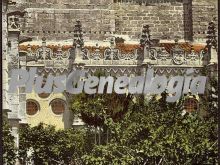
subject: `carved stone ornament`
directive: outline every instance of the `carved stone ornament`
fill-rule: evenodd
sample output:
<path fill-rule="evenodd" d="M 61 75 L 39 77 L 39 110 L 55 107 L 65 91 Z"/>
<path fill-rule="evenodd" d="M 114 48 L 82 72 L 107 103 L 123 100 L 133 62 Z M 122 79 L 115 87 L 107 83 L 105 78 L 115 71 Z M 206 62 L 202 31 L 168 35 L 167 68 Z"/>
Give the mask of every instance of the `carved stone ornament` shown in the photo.
<path fill-rule="evenodd" d="M 171 52 L 173 59 L 173 63 L 176 65 L 180 65 L 184 64 L 185 60 L 185 51 L 181 48 L 178 46 L 178 39 L 175 39 L 175 45 L 173 49 L 172 48 Z"/>
<path fill-rule="evenodd" d="M 12 16 L 8 16 L 8 30 L 11 31 L 20 31 L 19 17 L 15 15 L 10 15 Z"/>

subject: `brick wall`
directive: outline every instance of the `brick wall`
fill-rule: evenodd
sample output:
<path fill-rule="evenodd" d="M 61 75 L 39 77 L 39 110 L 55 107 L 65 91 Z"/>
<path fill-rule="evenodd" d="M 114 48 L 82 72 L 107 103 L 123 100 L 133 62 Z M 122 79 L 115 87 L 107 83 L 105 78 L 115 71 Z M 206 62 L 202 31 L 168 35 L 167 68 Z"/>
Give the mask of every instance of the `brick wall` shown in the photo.
<path fill-rule="evenodd" d="M 99 8 L 107 8 L 109 4 L 112 4 L 113 2 L 113 0 L 18 0 L 20 1 L 16 1 L 16 3 L 17 7 L 24 8 L 52 8 L 69 9 L 77 9 L 86 8 L 90 9 Z"/>
<path fill-rule="evenodd" d="M 157 2 L 148 0 L 88 0 L 21 0 L 16 2 L 17 8 L 24 9 L 28 12 L 27 13 L 22 21 L 22 31 L 21 35 L 32 37 L 36 39 L 40 39 L 45 36 L 49 39 L 72 39 L 73 35 L 73 29 L 75 22 L 78 18 L 82 23 L 85 37 L 89 39 L 100 39 L 102 40 L 113 34 L 129 35 L 131 38 L 138 39 L 143 25 L 146 24 L 150 25 L 152 38 L 167 39 L 173 39 L 177 37 L 188 40 L 192 39 L 192 32 L 194 32 L 194 37 L 196 38 L 205 36 L 204 31 L 206 31 L 208 22 L 210 22 L 212 16 L 217 14 L 217 10 L 215 4 L 216 0 L 193 0 L 193 4 L 190 0 L 157 0 Z"/>
<path fill-rule="evenodd" d="M 108 33 L 106 32 L 111 32 L 115 31 L 115 26 L 114 11 L 110 10 L 100 9 L 88 10 L 90 9 L 70 9 L 66 10 L 60 9 L 53 9 L 53 8 L 45 10 L 46 9 L 27 9 L 27 13 L 24 18 L 21 33 L 24 36 L 31 36 L 37 39 L 41 39 L 43 36 L 49 39 L 73 39 L 73 28 L 76 23 L 76 20 L 80 20 L 82 23 L 84 34 L 84 36 L 90 39 L 103 39 Z"/>
<path fill-rule="evenodd" d="M 116 11 L 116 32 L 120 34 L 129 35 L 133 38 L 139 38 L 138 36 L 140 33 L 143 25 L 146 24 L 150 25 L 151 33 L 153 38 L 174 39 L 175 36 L 178 36 L 179 38 L 183 38 L 184 33 L 183 18 L 183 4 L 181 3 L 175 2 L 177 3 L 159 3 L 152 5 L 131 5 L 122 3 L 113 7 Z"/>
<path fill-rule="evenodd" d="M 208 25 L 208 23 L 212 21 L 214 17 L 218 18 L 217 11 L 217 6 L 218 0 L 193 0 L 192 5 L 193 23 L 193 31 L 194 37 L 192 37 L 196 40 L 201 39 L 205 39 Z M 217 21 L 215 21 L 216 23 L 217 25 Z"/>
<path fill-rule="evenodd" d="M 138 39 L 143 25 L 145 24 L 149 24 L 154 38 L 174 39 L 175 35 L 180 38 L 184 38 L 183 7 L 183 2 L 161 2 L 149 4 L 146 7 L 146 4 L 139 5 L 131 3 L 112 3 L 111 1 L 103 0 L 88 0 L 78 1 L 64 0 L 60 1 L 56 0 L 46 0 L 37 2 L 37 0 L 23 0 L 16 6 L 25 6 L 27 13 L 23 21 L 22 28 L 22 36 L 31 36 L 38 39 L 44 36 L 50 39 L 69 39 L 73 37 L 72 33 L 75 22 L 78 18 L 82 22 L 83 28 L 85 32 L 85 36 L 91 39 L 104 39 L 113 33 L 125 35 L 129 35 L 130 37 Z M 44 6 L 44 8 L 39 8 Z"/>

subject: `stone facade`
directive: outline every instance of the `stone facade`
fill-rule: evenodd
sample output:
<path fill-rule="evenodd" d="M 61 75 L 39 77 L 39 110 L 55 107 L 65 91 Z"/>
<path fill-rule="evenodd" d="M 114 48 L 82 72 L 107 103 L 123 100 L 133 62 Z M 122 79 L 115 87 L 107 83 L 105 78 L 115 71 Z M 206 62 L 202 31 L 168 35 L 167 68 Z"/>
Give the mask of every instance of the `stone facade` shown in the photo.
<path fill-rule="evenodd" d="M 94 40 L 103 39 L 114 34 L 128 35 L 132 38 L 137 39 L 140 34 L 142 24 L 149 24 L 152 28 L 152 34 L 154 38 L 165 39 L 172 39 L 176 37 L 187 40 L 192 40 L 192 29 L 195 34 L 195 38 L 197 38 L 197 33 L 203 33 L 206 27 L 213 17 L 206 13 L 211 13 L 211 15 L 216 15 L 216 0 L 212 0 L 210 7 L 208 2 L 201 3 L 196 1 L 184 0 L 181 1 L 177 0 L 159 1 L 155 2 L 147 0 L 145 1 L 106 1 L 108 0 L 98 1 L 87 0 L 79 1 L 62 1 L 52 0 L 38 1 L 34 0 L 30 1 L 22 0 L 16 3 L 16 8 L 26 11 L 25 17 L 21 19 L 21 36 L 32 38 L 35 40 L 45 37 L 50 40 L 56 40 L 71 39 L 73 32 L 72 28 L 76 20 L 80 20 L 84 27 L 84 33 L 87 38 Z M 201 24 L 201 19 L 203 20 Z"/>
<path fill-rule="evenodd" d="M 217 21 L 218 17 L 218 1 L 216 0 L 193 0 L 192 3 L 192 10 L 193 28 L 193 36 L 194 40 L 197 40 L 202 41 L 206 38 L 208 22 L 213 21 L 218 25 Z"/>
<path fill-rule="evenodd" d="M 183 4 L 177 2 L 173 4 L 168 3 L 164 3 L 153 5 L 146 6 L 144 5 L 139 6 L 141 5 L 123 4 L 123 3 L 119 5 L 117 3 L 114 7 L 117 12 L 116 15 L 116 33 L 119 34 L 128 35 L 132 37 L 137 39 L 139 37 L 140 33 L 142 27 L 139 25 L 147 24 L 151 27 L 152 31 L 152 35 L 154 38 L 163 39 L 172 39 L 177 36 L 178 37 L 182 39 L 184 38 L 183 19 Z"/>
<path fill-rule="evenodd" d="M 70 128 L 72 127 L 73 117 L 70 112 L 68 106 L 66 106 L 66 108 L 64 112 L 64 114 L 58 115 L 56 115 L 52 112 L 50 104 L 52 100 L 56 99 L 57 98 L 64 100 L 67 104 L 68 103 L 66 98 L 65 95 L 61 94 L 62 93 L 56 94 L 50 94 L 47 98 L 43 98 L 39 97 L 39 95 L 34 92 L 27 94 L 26 99 L 29 100 L 36 100 L 39 104 L 39 111 L 34 115 L 25 115 L 27 119 L 27 123 L 31 125 L 32 126 L 37 126 L 39 123 L 40 122 L 47 124 L 53 125 L 57 128 L 55 129 L 65 129 Z"/>
<path fill-rule="evenodd" d="M 26 20 L 21 29 L 22 35 L 25 36 L 32 37 L 35 39 L 41 39 L 43 36 L 50 40 L 62 40 L 71 39 L 73 35 L 73 26 L 77 19 L 80 19 L 84 27 L 84 32 L 86 36 L 90 39 L 102 39 L 106 36 L 105 32 L 113 32 L 115 28 L 114 11 L 110 10 L 98 9 L 88 10 L 90 9 L 70 9 L 66 10 L 58 9 L 43 9 L 37 8 L 39 9 L 26 9 L 27 13 L 25 19 Z"/>
<path fill-rule="evenodd" d="M 6 1 L 3 1 L 3 5 L 2 22 L 2 39 L 3 37 L 2 44 L 2 72 L 3 72 L 2 74 L 4 78 L 2 83 L 3 87 L 2 96 L 3 94 L 3 109 L 8 110 L 9 108 L 8 97 L 7 93 L 8 89 L 8 65 L 7 46 L 8 41 L 7 36 L 8 36 L 7 23 L 7 12 Z"/>
<path fill-rule="evenodd" d="M 152 28 L 152 35 L 156 38 L 172 39 L 176 37 L 187 40 L 192 40 L 192 31 L 194 34 L 194 39 L 203 38 L 205 37 L 206 27 L 213 18 L 217 16 L 217 0 L 208 1 L 188 0 L 149 1 L 150 0 L 142 1 L 109 1 L 105 0 L 101 1 L 89 0 L 78 1 L 80 0 L 70 1 L 66 0 L 61 1 L 53 0 L 38 1 L 34 0 L 28 1 L 26 0 L 16 1 L 15 7 L 18 9 L 26 11 L 24 18 L 21 18 L 21 37 L 33 38 L 35 40 L 43 37 L 47 37 L 47 39 L 56 40 L 71 39 L 73 32 L 72 28 L 76 20 L 80 20 L 84 27 L 84 33 L 86 37 L 93 40 L 96 39 L 103 39 L 114 34 L 128 35 L 134 39 L 138 39 L 138 35 L 140 35 L 141 25 L 144 24 L 149 24 Z"/>

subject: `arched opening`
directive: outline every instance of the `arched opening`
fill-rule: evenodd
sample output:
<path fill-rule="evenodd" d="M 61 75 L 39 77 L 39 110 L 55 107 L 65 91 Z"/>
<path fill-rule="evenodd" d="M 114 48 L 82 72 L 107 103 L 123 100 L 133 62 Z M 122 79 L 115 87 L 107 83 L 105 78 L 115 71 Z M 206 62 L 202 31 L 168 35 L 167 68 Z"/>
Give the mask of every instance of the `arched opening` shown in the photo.
<path fill-rule="evenodd" d="M 33 100 L 27 100 L 26 105 L 26 114 L 32 116 L 36 114 L 37 114 L 37 113 L 40 109 L 39 103 L 37 101 Z"/>
<path fill-rule="evenodd" d="M 55 99 L 53 100 L 52 100 L 50 104 L 51 106 L 52 112 L 56 115 L 60 115 L 64 113 L 66 105 L 65 101 L 61 99 Z"/>
<path fill-rule="evenodd" d="M 187 98 L 184 102 L 184 107 L 185 111 L 190 113 L 195 111 L 198 110 L 198 101 L 194 98 Z"/>

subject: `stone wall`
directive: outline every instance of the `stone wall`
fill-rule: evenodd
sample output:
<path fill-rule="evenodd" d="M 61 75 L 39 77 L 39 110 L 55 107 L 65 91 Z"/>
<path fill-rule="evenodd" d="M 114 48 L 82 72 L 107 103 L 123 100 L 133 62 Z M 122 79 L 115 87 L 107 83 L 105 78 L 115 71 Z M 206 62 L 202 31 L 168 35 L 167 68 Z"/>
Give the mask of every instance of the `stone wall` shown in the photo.
<path fill-rule="evenodd" d="M 40 39 L 44 36 L 50 40 L 63 40 L 72 39 L 73 35 L 73 28 L 76 20 L 80 20 L 82 22 L 85 39 L 102 40 L 114 34 L 127 35 L 134 39 L 138 39 L 143 25 L 149 23 L 153 38 L 168 39 L 173 39 L 176 37 L 187 40 L 192 40 L 192 36 L 194 31 L 194 40 L 200 37 L 205 38 L 208 22 L 212 21 L 212 17 L 217 16 L 217 0 L 157 0 L 153 1 L 147 0 L 73 0 L 20 0 L 16 2 L 16 8 L 27 12 L 23 20 L 21 20 L 22 24 L 21 29 L 21 36 L 28 37 L 35 39 Z"/>
<path fill-rule="evenodd" d="M 7 60 L 8 60 L 7 53 L 8 55 L 7 46 L 8 41 L 7 37 L 8 33 L 7 28 L 7 16 L 6 3 L 7 2 L 3 1 L 2 14 L 2 90 L 2 96 L 3 100 L 2 102 L 3 106 L 3 110 L 9 110 L 8 93 L 7 95 L 8 89 L 8 67 Z"/>
<path fill-rule="evenodd" d="M 69 9 L 83 9 L 88 8 L 86 9 L 108 8 L 108 5 L 113 3 L 113 0 L 18 0 L 20 1 L 12 0 L 15 1 L 18 8 L 52 8 Z"/>
<path fill-rule="evenodd" d="M 140 38 L 139 36 L 141 31 L 144 24 L 148 24 L 150 26 L 151 32 L 153 38 L 168 39 L 173 39 L 177 36 L 182 39 L 184 38 L 183 9 L 183 3 L 177 2 L 173 3 L 160 3 L 144 6 L 146 5 L 142 5 L 124 4 L 115 5 L 114 8 L 116 12 L 116 33 L 130 36 L 133 38 Z"/>
<path fill-rule="evenodd" d="M 193 28 L 194 40 L 203 40 L 207 37 L 206 36 L 207 31 L 208 23 L 212 21 L 214 17 L 217 18 L 218 18 L 218 11 L 217 6 L 218 0 L 193 0 L 192 5 L 193 23 Z M 217 26 L 217 19 L 216 21 L 215 20 Z"/>
<path fill-rule="evenodd" d="M 21 29 L 21 34 L 24 36 L 31 36 L 36 39 L 40 39 L 45 36 L 48 39 L 53 39 L 60 40 L 65 39 L 65 40 L 73 38 L 73 28 L 77 20 L 80 20 L 83 26 L 84 36 L 90 39 L 104 39 L 106 35 L 110 32 L 115 32 L 115 26 L 114 11 L 110 10 L 100 9 L 95 9 L 91 10 L 87 9 L 70 9 L 66 10 L 60 9 L 34 9 L 28 8 L 30 9 L 26 9 L 27 13 L 24 19 L 24 22 Z"/>
<path fill-rule="evenodd" d="M 22 21 L 21 32 L 21 36 L 30 37 L 37 40 L 45 37 L 50 40 L 54 39 L 55 40 L 72 39 L 73 35 L 73 28 L 76 20 L 80 20 L 82 23 L 85 37 L 89 39 L 100 39 L 102 40 L 114 34 L 125 35 L 129 35 L 131 38 L 138 39 L 143 25 L 145 24 L 149 24 L 152 32 L 153 38 L 173 39 L 177 36 L 182 39 L 184 38 L 184 25 L 183 16 L 184 12 L 183 7 L 183 2 L 179 2 L 179 0 L 166 1 L 162 1 L 155 3 L 144 4 L 130 3 L 122 3 L 105 0 L 64 0 L 60 1 L 56 0 L 21 0 L 16 3 L 17 8 L 24 10 L 27 12 Z"/>

